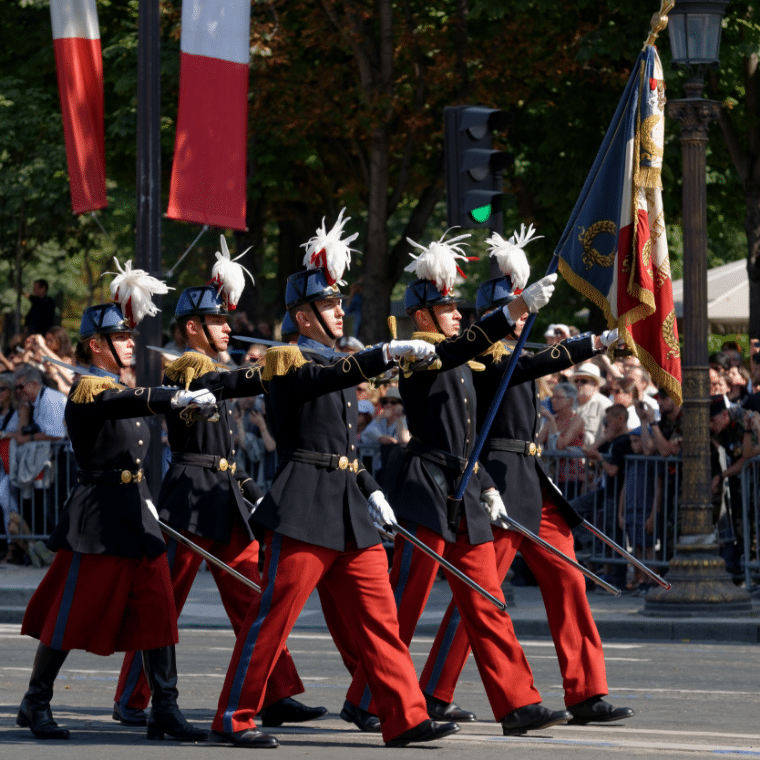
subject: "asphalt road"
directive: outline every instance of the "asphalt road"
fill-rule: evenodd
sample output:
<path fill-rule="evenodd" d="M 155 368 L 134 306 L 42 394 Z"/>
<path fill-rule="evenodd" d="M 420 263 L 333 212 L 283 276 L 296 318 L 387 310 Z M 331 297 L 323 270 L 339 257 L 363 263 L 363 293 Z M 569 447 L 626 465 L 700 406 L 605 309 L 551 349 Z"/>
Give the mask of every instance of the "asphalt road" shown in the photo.
<path fill-rule="evenodd" d="M 659 758 L 760 757 L 760 674 L 757 645 L 616 642 L 605 645 L 611 702 L 633 706 L 637 716 L 626 722 L 591 727 L 559 726 L 524 737 L 502 737 L 499 725 L 494 722 L 473 661 L 469 662 L 458 687 L 457 702 L 482 718 L 477 723 L 464 725 L 461 733 L 438 743 L 396 750 L 385 749 L 378 735 L 362 734 L 338 717 L 349 679 L 330 637 L 324 633 L 299 632 L 290 637 L 289 644 L 307 690 L 301 699 L 309 705 L 324 704 L 331 712 L 326 719 L 298 726 L 269 729 L 282 743 L 275 757 L 344 760 L 390 756 L 389 752 L 422 758 L 456 758 L 478 754 L 480 760 L 505 757 L 563 760 L 650 756 Z M 15 727 L 16 709 L 27 684 L 37 642 L 20 636 L 18 625 L 1 625 L 0 634 L 0 758 L 31 760 L 121 760 L 134 757 L 167 760 L 218 757 L 219 753 L 247 752 L 226 746 L 147 741 L 143 729 L 127 729 L 111 720 L 112 699 L 121 658 L 117 655 L 106 658 L 75 651 L 69 656 L 57 684 L 52 706 L 57 721 L 72 731 L 71 741 L 36 742 L 27 729 Z M 234 642 L 231 631 L 184 629 L 178 647 L 180 703 L 189 720 L 209 726 Z M 563 703 L 561 680 L 551 641 L 522 640 L 545 704 L 557 710 Z M 419 672 L 433 639 L 419 636 L 410 647 Z"/>

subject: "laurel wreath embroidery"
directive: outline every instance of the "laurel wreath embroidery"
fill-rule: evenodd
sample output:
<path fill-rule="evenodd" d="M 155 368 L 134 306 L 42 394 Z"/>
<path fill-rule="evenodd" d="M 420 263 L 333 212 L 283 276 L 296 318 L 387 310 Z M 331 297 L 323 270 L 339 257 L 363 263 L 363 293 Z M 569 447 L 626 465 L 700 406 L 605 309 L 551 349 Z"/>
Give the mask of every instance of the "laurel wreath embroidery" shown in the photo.
<path fill-rule="evenodd" d="M 674 358 L 680 358 L 680 349 L 679 344 L 675 337 L 675 326 L 676 318 L 675 311 L 673 308 L 664 321 L 662 327 L 662 336 L 664 341 L 670 350 L 667 352 L 667 359 Z"/>
<path fill-rule="evenodd" d="M 582 259 L 587 269 L 591 269 L 595 265 L 606 267 L 612 266 L 614 262 L 615 253 L 614 249 L 609 255 L 602 255 L 598 250 L 593 247 L 594 239 L 601 234 L 606 233 L 616 236 L 617 232 L 616 224 L 612 221 L 600 221 L 593 224 L 586 230 L 582 227 L 578 239 L 584 251 Z"/>

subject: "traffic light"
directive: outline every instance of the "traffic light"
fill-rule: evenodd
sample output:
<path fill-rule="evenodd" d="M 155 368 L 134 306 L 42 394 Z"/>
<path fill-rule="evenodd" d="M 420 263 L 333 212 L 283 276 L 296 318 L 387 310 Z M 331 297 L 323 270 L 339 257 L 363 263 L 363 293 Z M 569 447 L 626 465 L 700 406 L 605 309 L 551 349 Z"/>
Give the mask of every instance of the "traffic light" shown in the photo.
<path fill-rule="evenodd" d="M 466 228 L 489 228 L 499 232 L 503 232 L 503 220 L 502 209 L 505 196 L 502 190 L 502 170 L 514 162 L 514 158 L 509 152 L 492 150 L 492 132 L 506 130 L 512 121 L 511 113 L 480 106 L 455 106 L 444 108 L 444 143 L 448 225 Z"/>

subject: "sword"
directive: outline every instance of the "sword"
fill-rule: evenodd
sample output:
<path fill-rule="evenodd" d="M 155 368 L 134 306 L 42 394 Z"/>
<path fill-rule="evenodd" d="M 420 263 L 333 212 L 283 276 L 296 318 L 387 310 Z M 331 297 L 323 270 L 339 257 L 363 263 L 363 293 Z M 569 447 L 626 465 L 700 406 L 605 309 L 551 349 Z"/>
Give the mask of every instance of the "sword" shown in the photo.
<path fill-rule="evenodd" d="M 620 554 L 636 567 L 661 586 L 667 590 L 671 589 L 671 584 L 666 580 L 651 570 L 639 560 L 610 538 L 588 521 L 584 519 L 581 525 L 602 541 Z"/>
<path fill-rule="evenodd" d="M 230 338 L 236 340 L 253 344 L 257 344 L 278 347 L 297 345 L 287 343 L 238 335 L 231 335 Z M 334 350 L 326 346 L 322 349 L 313 347 L 296 346 L 303 352 L 318 353 L 320 354 L 329 352 L 333 355 L 342 356 L 347 356 L 348 354 Z"/>
<path fill-rule="evenodd" d="M 93 371 L 89 368 L 83 367 L 80 365 L 70 365 L 66 363 L 49 357 L 45 357 L 42 362 L 48 362 L 62 367 L 73 373 L 83 375 L 91 375 Z"/>
<path fill-rule="evenodd" d="M 483 596 L 498 608 L 500 611 L 505 612 L 507 608 L 506 604 L 486 590 L 449 562 L 439 555 L 419 539 L 410 532 L 395 522 L 391 522 L 390 527 L 408 541 L 421 551 L 441 565 L 444 569 L 450 572 L 467 585 Z"/>
<path fill-rule="evenodd" d="M 166 524 L 162 521 L 158 520 L 159 526 L 164 533 L 187 547 L 205 559 L 223 570 L 258 593 L 261 594 L 261 588 L 254 582 L 199 546 L 189 539 Z"/>
<path fill-rule="evenodd" d="M 608 583 L 573 559 L 562 552 L 508 516 L 505 517 L 499 520 L 493 521 L 493 524 L 503 529 L 513 530 L 528 538 L 553 555 L 561 559 L 579 571 L 585 576 L 611 593 L 615 596 L 620 596 L 622 591 L 613 585 Z"/>

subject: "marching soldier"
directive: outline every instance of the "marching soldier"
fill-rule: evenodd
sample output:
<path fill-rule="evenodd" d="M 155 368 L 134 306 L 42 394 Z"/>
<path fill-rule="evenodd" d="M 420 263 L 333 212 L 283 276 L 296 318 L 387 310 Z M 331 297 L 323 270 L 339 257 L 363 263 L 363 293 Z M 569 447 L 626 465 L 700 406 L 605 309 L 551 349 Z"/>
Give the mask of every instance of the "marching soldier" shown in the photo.
<path fill-rule="evenodd" d="M 194 387 L 211 389 L 220 400 L 218 421 L 197 418 L 178 412 L 167 414 L 168 438 L 172 454 L 170 466 L 162 483 L 158 504 L 161 519 L 209 552 L 250 579 L 259 582 L 258 564 L 259 548 L 248 527 L 250 508 L 262 495 L 251 479 L 234 465 L 231 423 L 232 409 L 226 398 L 261 394 L 264 390 L 260 370 L 246 367 L 230 372 L 213 362 L 229 343 L 228 309 L 234 309 L 244 285 L 243 267 L 231 260 L 223 235 L 210 285 L 185 288 L 177 304 L 175 317 L 189 350 L 166 368 L 165 382 L 171 384 L 196 382 Z M 325 707 L 307 707 L 291 697 L 305 691 L 289 652 L 284 648 L 268 681 L 261 719 L 264 725 L 306 721 L 325 715 Z M 148 694 L 139 656 L 132 651 L 125 656 L 115 698 L 113 717 L 126 725 L 142 725 Z M 177 617 L 181 613 L 203 558 L 171 537 L 167 543 Z M 209 566 L 235 634 L 239 631 L 255 592 L 214 565 Z"/>
<path fill-rule="evenodd" d="M 618 340 L 616 329 L 595 337 L 588 333 L 567 339 L 532 356 L 520 356 L 482 450 L 481 459 L 507 504 L 509 516 L 574 560 L 572 529 L 583 521 L 545 474 L 534 440 L 537 432 L 539 401 L 534 380 L 586 360 Z M 562 672 L 566 706 L 574 723 L 604 722 L 633 717 L 634 711 L 627 707 L 615 707 L 601 698 L 608 693 L 602 644 L 588 604 L 584 578 L 578 571 L 568 568 L 564 562 L 516 532 L 493 525 L 494 541 L 499 581 L 504 579 L 518 549 L 538 581 Z M 453 601 L 447 609 L 421 678 L 422 689 L 444 715 L 451 710 L 455 686 L 471 649 L 458 609 Z M 472 374 L 478 399 L 478 427 L 483 424 L 509 358 L 504 345 L 498 342 L 477 360 L 485 365 L 484 371 Z M 484 315 L 516 301 L 511 277 L 503 276 L 481 284 L 477 296 L 478 315 Z M 521 315 L 514 335 L 518 338 L 527 314 Z M 491 253 L 499 258 L 502 240 Z M 522 248 L 532 238 L 519 240 Z"/>
<path fill-rule="evenodd" d="M 557 275 L 548 276 L 527 288 L 519 298 L 478 321 L 458 335 L 461 317 L 451 290 L 457 271 L 455 259 L 465 259 L 460 247 L 467 234 L 446 242 L 438 241 L 423 251 L 407 269 L 419 277 L 407 286 L 404 305 L 419 331 L 412 336 L 431 342 L 440 361 L 439 368 L 402 375 L 399 386 L 412 436 L 398 474 L 390 503 L 409 531 L 503 602 L 489 521 L 504 513 L 504 506 L 491 478 L 483 468 L 475 469 L 460 503 L 453 498 L 475 442 L 476 396 L 469 362 L 514 329 L 515 320 L 526 310 L 534 312 L 548 302 Z M 571 719 L 566 711 L 552 711 L 542 706 L 529 666 L 508 617 L 471 588 L 444 570 L 462 617 L 495 718 L 500 721 L 505 736 L 550 726 Z M 401 639 L 409 644 L 435 579 L 437 564 L 397 536 L 390 580 L 397 596 Z M 359 729 L 380 730 L 371 701 L 376 695 L 364 669 L 358 668 L 347 696 Z M 474 716 L 451 704 L 444 705 L 428 695 L 427 708 L 432 718 L 470 721 Z"/>
<path fill-rule="evenodd" d="M 275 747 L 278 740 L 257 730 L 254 718 L 264 699 L 263 685 L 299 613 L 315 586 L 336 603 L 323 609 L 330 630 L 345 640 L 352 640 L 377 697 L 378 711 L 383 720 L 383 737 L 388 747 L 435 740 L 460 730 L 457 724 L 430 722 L 408 650 L 399 638 L 395 606 L 387 576 L 387 559 L 367 506 L 382 523 L 389 506 L 374 480 L 356 459 L 357 400 L 354 385 L 388 370 L 396 359 L 410 355 L 421 358 L 429 351 L 421 341 L 396 341 L 349 356 L 334 355 L 335 340 L 342 335 L 341 295 L 336 286 L 350 257 L 349 239 L 341 240 L 343 211 L 330 234 L 322 227 L 308 244 L 305 261 L 309 268 L 289 277 L 285 302 L 299 333 L 298 344 L 267 351 L 265 375 L 268 381 L 268 418 L 273 421 L 280 465 L 271 487 L 252 517 L 265 550 L 261 597 L 254 600 L 238 638 L 212 727 L 212 738 L 241 747 Z"/>
<path fill-rule="evenodd" d="M 147 731 L 148 739 L 171 738 L 182 741 L 205 741 L 209 732 L 189 725 L 177 706 L 177 678 L 174 648 L 178 635 L 165 546 L 141 466 L 149 447 L 149 431 L 142 415 L 169 413 L 195 404 L 215 403 L 212 393 L 162 388 L 125 388 L 119 384 L 119 371 L 130 364 L 133 348 L 132 330 L 143 315 L 157 313 L 146 292 L 166 292 L 164 285 L 140 270 L 132 271 L 130 261 L 111 287 L 119 302 L 88 307 L 82 316 L 78 354 L 92 369 L 73 383 L 65 409 L 65 420 L 78 467 L 77 483 L 48 545 L 58 553 L 27 608 L 21 631 L 40 640 L 28 689 L 19 708 L 16 724 L 27 727 L 40 739 L 69 739 L 69 731 L 55 724 L 50 707 L 55 679 L 70 649 L 82 649 L 101 655 L 136 649 L 141 650 L 153 703 Z"/>

